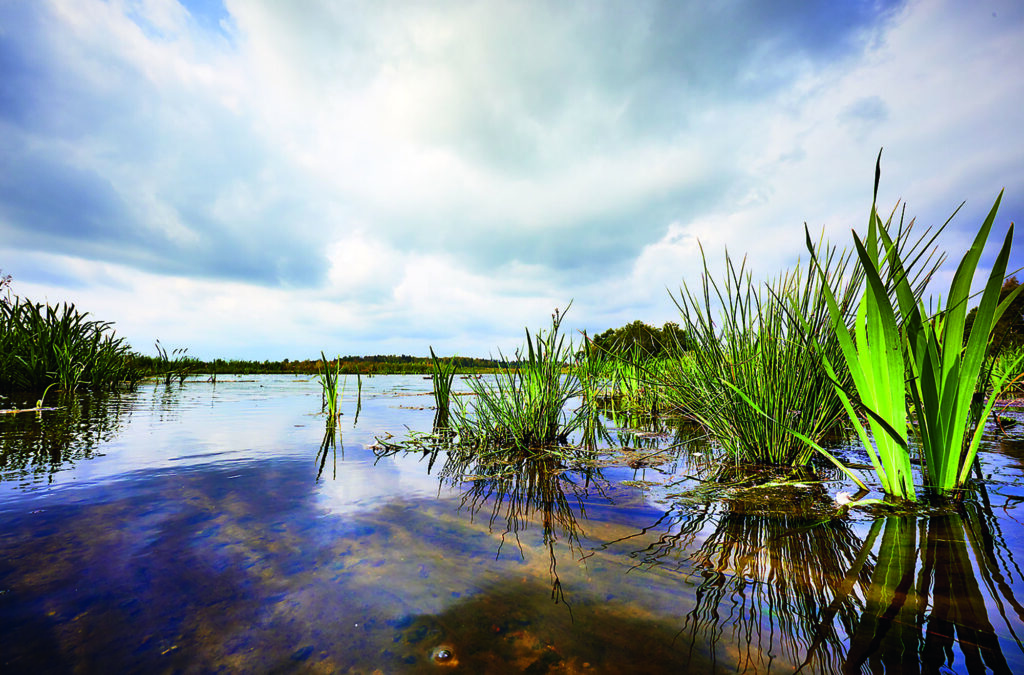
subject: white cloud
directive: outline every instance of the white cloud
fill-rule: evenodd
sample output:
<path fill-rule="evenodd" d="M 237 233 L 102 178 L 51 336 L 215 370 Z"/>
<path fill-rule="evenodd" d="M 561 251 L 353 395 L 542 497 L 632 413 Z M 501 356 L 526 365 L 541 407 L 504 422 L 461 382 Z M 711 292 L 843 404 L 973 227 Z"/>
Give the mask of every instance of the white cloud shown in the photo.
<path fill-rule="evenodd" d="M 1013 65 L 1024 33 L 1021 13 L 1013 2 L 966 8 L 955 3 L 913 2 L 890 11 L 833 3 L 821 11 L 767 12 L 758 3 L 714 8 L 645 1 L 626 11 L 615 5 L 483 4 L 225 2 L 225 16 L 192 14 L 173 0 L 87 2 L 51 1 L 0 9 L 17 31 L 0 32 L 12 71 L 0 88 L 0 229 L 7 247 L 0 262 L 23 294 L 76 299 L 96 315 L 112 319 L 143 350 L 157 337 L 209 355 L 300 358 L 320 351 L 425 353 L 427 344 L 465 354 L 513 350 L 525 326 L 540 327 L 553 309 L 575 299 L 568 323 L 597 331 L 638 317 L 658 324 L 676 315 L 665 289 L 696 282 L 701 268 L 697 239 L 704 244 L 712 270 L 720 270 L 722 249 L 748 257 L 756 275 L 774 275 L 803 255 L 803 222 L 843 244 L 867 216 L 875 154 L 884 145 L 881 208 L 902 197 L 925 224 L 940 223 L 963 198 L 969 203 L 942 242 L 956 256 L 1002 185 L 1008 188 L 1000 229 L 1024 207 L 1024 148 L 1018 121 L 1024 78 Z"/>

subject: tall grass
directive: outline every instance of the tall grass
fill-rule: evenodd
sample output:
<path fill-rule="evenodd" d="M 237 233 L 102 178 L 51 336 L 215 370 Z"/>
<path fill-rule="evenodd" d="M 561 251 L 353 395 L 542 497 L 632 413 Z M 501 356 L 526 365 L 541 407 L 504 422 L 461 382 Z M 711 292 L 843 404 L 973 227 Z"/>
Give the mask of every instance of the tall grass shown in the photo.
<path fill-rule="evenodd" d="M 989 377 L 991 381 L 1001 381 L 1005 383 L 1002 393 L 1006 394 L 1019 395 L 1024 389 L 1024 344 L 1002 349 L 990 356 L 990 362 L 988 368 Z M 1001 393 L 993 391 L 993 395 Z"/>
<path fill-rule="evenodd" d="M 804 269 L 798 267 L 763 285 L 755 284 L 744 260 L 738 267 L 726 252 L 724 281 L 720 284 L 713 279 L 701 248 L 704 270 L 699 294 L 684 286 L 673 299 L 681 314 L 690 344 L 688 362 L 679 362 L 667 376 L 665 394 L 674 408 L 682 409 L 705 426 L 729 456 L 739 461 L 781 465 L 807 464 L 813 451 L 791 434 L 791 430 L 813 439 L 820 439 L 841 421 L 844 410 L 818 355 L 807 348 L 805 334 L 822 334 L 818 349 L 830 356 L 839 355 L 836 339 L 824 335 L 830 323 L 828 293 L 833 286 L 839 290 L 841 312 L 847 312 L 854 304 L 858 279 L 849 267 L 850 255 L 828 247 L 820 275 L 812 262 Z M 843 382 L 849 376 L 843 371 L 837 374 Z"/>
<path fill-rule="evenodd" d="M 187 355 L 188 347 L 175 348 L 169 351 L 161 345 L 158 339 L 155 344 L 158 355 L 155 368 L 157 377 L 163 377 L 166 384 L 170 384 L 173 379 L 177 378 L 180 385 L 190 375 L 198 364 L 198 360 Z"/>
<path fill-rule="evenodd" d="M 548 331 L 538 331 L 535 336 L 526 331 L 526 351 L 517 350 L 514 363 L 501 355 L 500 365 L 492 380 L 468 380 L 475 396 L 468 406 L 460 400 L 456 424 L 460 442 L 465 445 L 496 447 L 514 450 L 523 450 L 566 443 L 569 435 L 583 424 L 587 413 L 582 407 L 572 412 L 565 410 L 569 401 L 584 392 L 578 375 L 568 367 L 574 356 L 571 340 L 567 342 L 559 330 L 565 314 L 556 310 L 552 317 L 552 325 Z"/>
<path fill-rule="evenodd" d="M 322 411 L 326 413 L 331 420 L 339 415 L 339 399 L 343 394 L 344 386 L 341 382 L 340 360 L 336 359 L 333 365 L 321 351 L 322 361 L 319 378 L 322 388 Z"/>
<path fill-rule="evenodd" d="M 130 348 L 122 336 L 117 338 L 110 322 L 94 320 L 69 302 L 55 307 L 12 296 L 0 300 L 0 392 L 41 391 L 52 385 L 66 392 L 72 392 L 81 387 L 96 389 L 111 389 L 124 382 L 135 383 L 140 377 Z"/>
<path fill-rule="evenodd" d="M 450 425 L 450 401 L 452 384 L 456 373 L 456 367 L 454 358 L 443 361 L 436 356 L 434 350 L 430 347 L 432 369 L 431 376 L 436 407 L 434 426 L 436 430 L 448 429 Z"/>
<path fill-rule="evenodd" d="M 616 406 L 636 413 L 654 416 L 658 414 L 662 397 L 660 388 L 669 359 L 662 357 L 651 357 L 635 342 L 632 347 L 619 353 L 608 361 L 608 371 L 611 393 L 615 400 Z"/>

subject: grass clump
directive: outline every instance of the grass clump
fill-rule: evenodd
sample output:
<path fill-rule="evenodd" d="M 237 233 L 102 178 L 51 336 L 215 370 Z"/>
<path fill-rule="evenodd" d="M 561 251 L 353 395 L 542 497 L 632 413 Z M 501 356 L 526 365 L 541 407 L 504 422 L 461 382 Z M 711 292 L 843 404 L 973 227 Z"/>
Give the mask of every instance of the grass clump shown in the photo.
<path fill-rule="evenodd" d="M 339 400 L 344 391 L 344 385 L 341 380 L 340 360 L 336 359 L 333 365 L 321 351 L 322 363 L 320 369 L 319 378 L 322 388 L 322 412 L 326 412 L 329 419 L 335 419 L 339 414 Z"/>
<path fill-rule="evenodd" d="M 450 402 L 452 385 L 456 372 L 455 358 L 442 361 L 436 355 L 430 346 L 431 362 L 431 376 L 436 407 L 434 426 L 436 430 L 448 429 L 450 425 Z"/>
<path fill-rule="evenodd" d="M 531 335 L 528 329 L 526 351 L 516 350 L 516 361 L 509 361 L 502 354 L 499 367 L 492 380 L 468 380 L 475 397 L 467 406 L 460 399 L 456 423 L 460 444 L 481 447 L 498 447 L 516 450 L 524 450 L 567 443 L 570 434 L 581 426 L 586 416 L 583 407 L 571 412 L 566 411 L 568 401 L 582 395 L 583 389 L 579 376 L 569 367 L 574 355 L 572 344 L 559 331 L 564 314 L 555 309 L 550 330 Z"/>
<path fill-rule="evenodd" d="M 840 311 L 845 315 L 854 302 L 857 280 L 848 270 L 850 257 L 830 247 L 820 275 L 812 264 L 789 272 L 763 285 L 754 284 L 744 258 L 738 268 L 726 252 L 726 274 L 721 284 L 713 279 L 701 248 L 704 270 L 699 293 L 684 286 L 673 299 L 683 318 L 690 349 L 664 376 L 663 392 L 671 405 L 699 421 L 733 460 L 776 465 L 805 465 L 814 451 L 791 434 L 791 430 L 818 440 L 841 423 L 843 407 L 818 354 L 807 348 L 805 334 L 822 335 L 818 351 L 833 357 L 838 355 L 837 340 L 824 335 L 831 322 L 826 292 L 839 287 Z M 838 374 L 842 382 L 849 376 L 844 372 Z"/>
<path fill-rule="evenodd" d="M 110 322 L 91 319 L 88 313 L 79 311 L 73 303 L 50 306 L 13 296 L 0 299 L 0 393 L 42 391 L 52 386 L 69 393 L 83 387 L 94 389 L 111 389 L 123 383 L 134 383 L 140 379 L 134 356 L 123 337 L 117 337 Z"/>
<path fill-rule="evenodd" d="M 169 351 L 157 340 L 155 344 L 158 356 L 154 364 L 153 370 L 156 377 L 164 379 L 165 384 L 169 385 L 176 378 L 181 385 L 189 375 L 193 373 L 199 363 L 198 359 L 188 356 L 188 347 L 176 348 Z"/>

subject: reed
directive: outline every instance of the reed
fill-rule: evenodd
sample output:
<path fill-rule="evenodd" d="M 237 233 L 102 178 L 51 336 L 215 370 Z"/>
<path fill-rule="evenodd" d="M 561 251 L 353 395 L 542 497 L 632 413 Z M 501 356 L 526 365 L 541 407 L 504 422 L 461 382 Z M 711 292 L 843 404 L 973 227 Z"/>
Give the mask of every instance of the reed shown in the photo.
<path fill-rule="evenodd" d="M 481 447 L 496 447 L 513 450 L 524 450 L 567 443 L 569 435 L 583 424 L 587 414 L 583 407 L 570 412 L 566 410 L 569 401 L 581 395 L 583 390 L 578 374 L 568 367 L 574 356 L 571 340 L 567 342 L 559 330 L 565 314 L 556 310 L 552 317 L 552 325 L 548 331 L 538 331 L 535 336 L 526 330 L 526 351 L 517 350 L 515 361 L 510 361 L 501 355 L 499 367 L 492 380 L 468 380 L 475 396 L 468 406 L 460 400 L 456 423 L 460 444 Z"/>
<path fill-rule="evenodd" d="M 450 425 L 450 400 L 452 384 L 456 373 L 456 366 L 454 358 L 443 361 L 437 357 L 431 345 L 430 350 L 432 367 L 431 376 L 436 407 L 434 426 L 435 430 L 448 429 Z"/>
<path fill-rule="evenodd" d="M 326 412 L 330 419 L 336 418 L 339 413 L 340 398 L 344 391 L 340 366 L 340 360 L 336 359 L 333 365 L 321 351 L 322 361 L 320 369 L 319 378 L 322 388 L 322 412 Z"/>
<path fill-rule="evenodd" d="M 200 361 L 187 355 L 188 347 L 175 348 L 169 351 L 161 345 L 158 339 L 155 345 L 157 351 L 156 372 L 157 377 L 162 377 L 166 384 L 170 384 L 173 379 L 177 378 L 180 385 L 191 374 Z"/>
<path fill-rule="evenodd" d="M 115 335 L 110 322 L 94 320 L 70 303 L 55 306 L 45 305 L 15 296 L 0 299 L 0 392 L 42 391 L 52 385 L 63 391 L 73 392 L 80 387 L 96 389 L 111 389 L 123 383 L 136 383 L 140 378 L 134 356 L 124 339 Z"/>
<path fill-rule="evenodd" d="M 755 284 L 744 259 L 738 267 L 726 251 L 724 281 L 714 281 L 701 248 L 704 270 L 699 294 L 684 286 L 672 297 L 683 318 L 690 349 L 685 362 L 680 359 L 666 372 L 663 393 L 669 404 L 700 422 L 733 460 L 780 465 L 804 465 L 810 460 L 812 449 L 791 433 L 818 440 L 839 425 L 844 410 L 818 355 L 807 348 L 805 334 L 824 334 L 830 323 L 829 302 L 832 287 L 838 288 L 842 313 L 853 305 L 858 278 L 849 269 L 850 255 L 828 247 L 820 272 L 811 262 L 762 285 Z M 831 356 L 839 354 L 836 339 L 826 336 L 819 340 L 819 351 Z M 842 372 L 836 374 L 843 382 L 848 375 Z"/>

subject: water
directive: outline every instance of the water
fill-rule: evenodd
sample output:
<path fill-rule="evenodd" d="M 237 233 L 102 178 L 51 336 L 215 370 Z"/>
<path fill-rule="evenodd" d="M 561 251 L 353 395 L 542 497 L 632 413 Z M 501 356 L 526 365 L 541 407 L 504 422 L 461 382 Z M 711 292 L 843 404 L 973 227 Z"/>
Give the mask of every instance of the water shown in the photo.
<path fill-rule="evenodd" d="M 603 454 L 596 467 L 563 467 L 549 460 L 486 468 L 416 452 L 387 454 L 381 446 L 432 426 L 430 383 L 419 377 L 365 377 L 357 421 L 355 379 L 348 380 L 336 445 L 323 456 L 324 425 L 317 382 L 281 376 L 150 386 L 114 397 L 79 396 L 78 404 L 54 411 L 0 416 L 0 672 L 11 673 L 82 672 L 531 672 L 535 673 L 606 672 L 1024 672 L 1024 576 L 1021 572 L 1024 439 L 990 439 L 982 455 L 987 487 L 957 508 L 910 515 L 836 517 L 831 495 L 850 487 L 832 474 L 794 486 L 737 488 L 697 498 L 700 444 L 656 455 L 677 440 L 673 435 L 611 431 L 610 443 L 635 450 Z"/>

